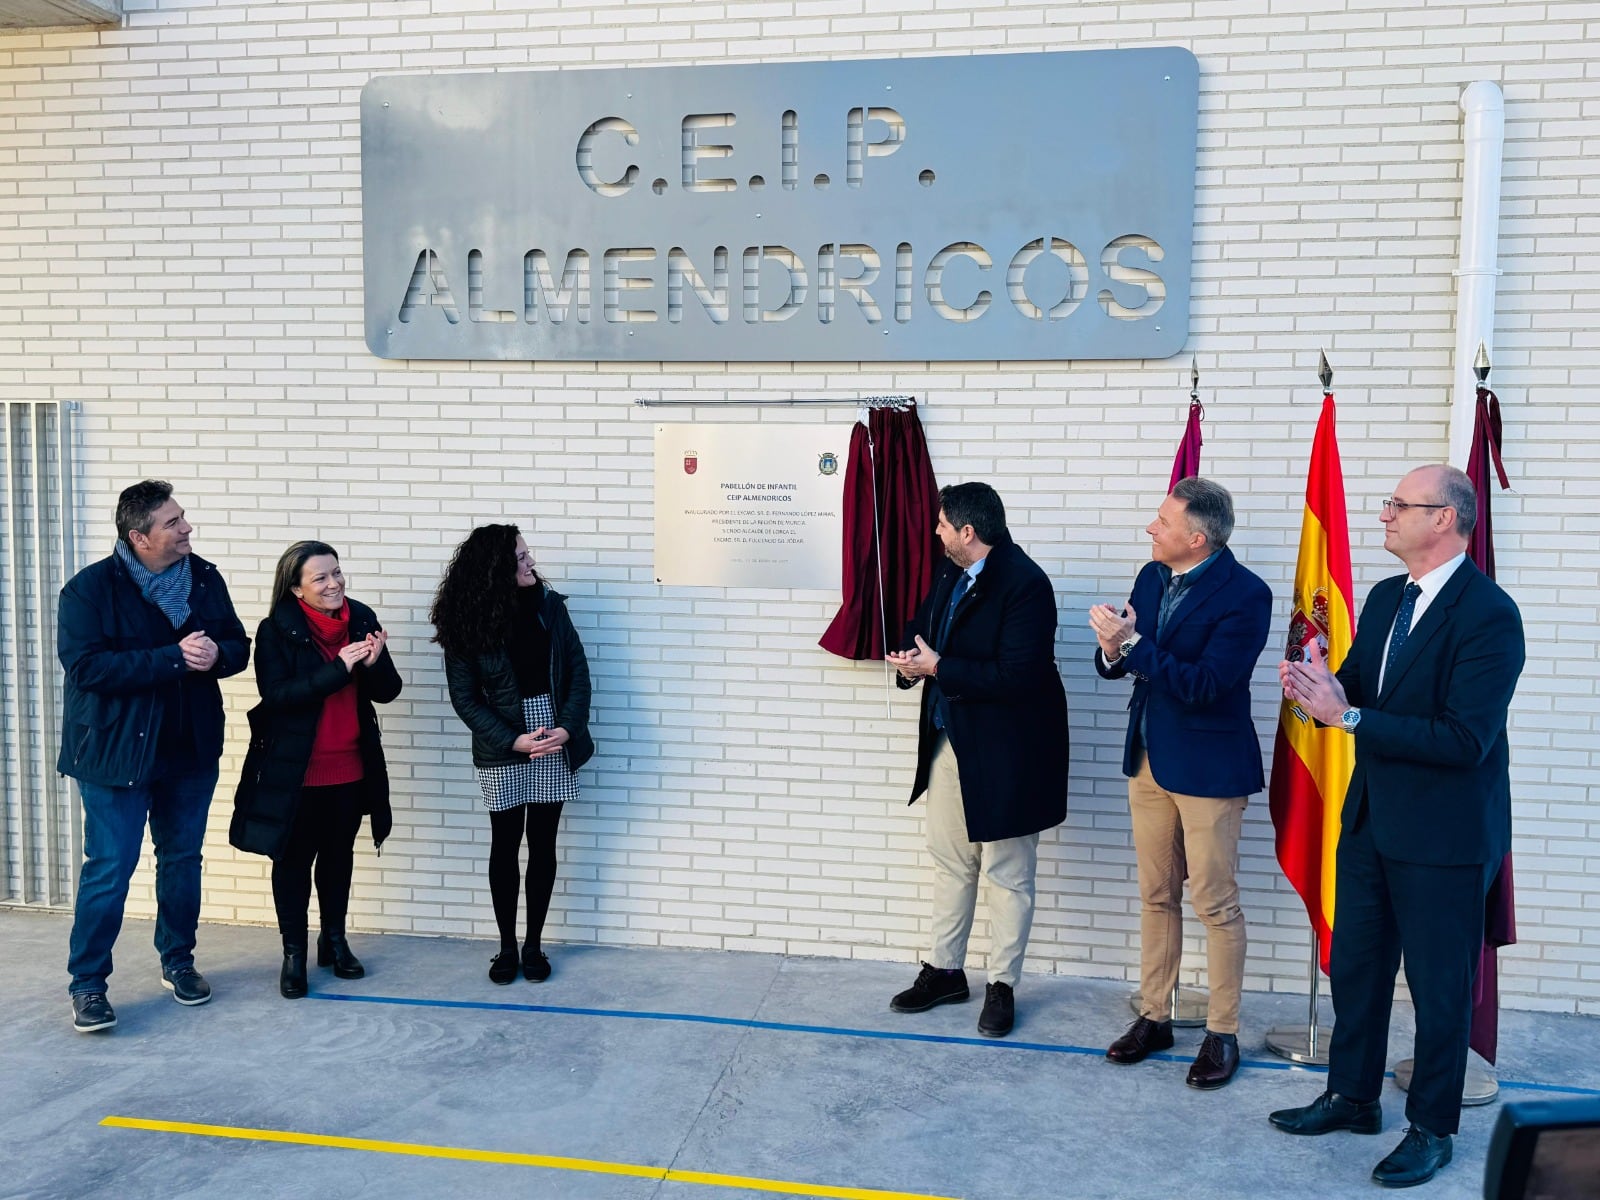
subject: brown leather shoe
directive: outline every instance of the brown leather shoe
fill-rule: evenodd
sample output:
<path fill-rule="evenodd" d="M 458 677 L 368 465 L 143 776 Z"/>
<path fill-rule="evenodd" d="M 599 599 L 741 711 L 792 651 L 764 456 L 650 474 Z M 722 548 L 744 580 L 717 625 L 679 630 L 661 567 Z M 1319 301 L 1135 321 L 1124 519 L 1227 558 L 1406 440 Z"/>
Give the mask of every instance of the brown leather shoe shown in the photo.
<path fill-rule="evenodd" d="M 1170 1022 L 1156 1022 L 1141 1015 L 1122 1037 L 1118 1038 L 1107 1050 L 1106 1059 L 1122 1065 L 1130 1065 L 1140 1062 L 1151 1053 L 1171 1048 L 1175 1044 Z"/>
<path fill-rule="evenodd" d="M 1189 1086 L 1202 1090 L 1213 1090 L 1223 1087 L 1230 1082 L 1239 1068 L 1240 1056 L 1236 1039 L 1226 1039 L 1208 1032 L 1204 1038 L 1199 1052 L 1186 1077 L 1186 1082 Z"/>

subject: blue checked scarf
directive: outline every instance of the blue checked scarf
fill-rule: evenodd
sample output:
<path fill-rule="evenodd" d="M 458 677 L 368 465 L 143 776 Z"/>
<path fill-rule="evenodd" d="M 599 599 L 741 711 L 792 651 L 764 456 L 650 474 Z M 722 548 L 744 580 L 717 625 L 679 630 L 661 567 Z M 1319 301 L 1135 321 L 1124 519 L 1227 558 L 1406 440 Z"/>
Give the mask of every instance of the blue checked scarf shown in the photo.
<path fill-rule="evenodd" d="M 152 572 L 142 564 L 126 541 L 119 539 L 115 547 L 115 553 L 127 569 L 146 600 L 157 606 L 176 629 L 181 628 L 189 618 L 191 610 L 189 602 L 192 580 L 191 566 L 187 556 L 182 557 L 175 564 L 159 574 Z"/>

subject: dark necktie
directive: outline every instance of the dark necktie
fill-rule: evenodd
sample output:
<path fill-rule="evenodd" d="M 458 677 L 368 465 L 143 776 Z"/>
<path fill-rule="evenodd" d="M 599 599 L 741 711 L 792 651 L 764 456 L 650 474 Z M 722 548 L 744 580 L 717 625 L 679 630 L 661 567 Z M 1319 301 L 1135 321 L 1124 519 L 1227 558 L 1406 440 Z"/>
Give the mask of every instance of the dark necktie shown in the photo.
<path fill-rule="evenodd" d="M 1408 638 L 1417 600 L 1422 590 L 1416 582 L 1408 582 L 1403 593 L 1403 597 L 1396 616 L 1385 663 L 1385 678 L 1394 665 L 1404 644 Z"/>
<path fill-rule="evenodd" d="M 1176 608 L 1187 586 L 1187 573 L 1175 573 L 1170 578 L 1161 598 L 1158 614 L 1157 635 L 1162 632 L 1171 614 Z"/>
<path fill-rule="evenodd" d="M 940 627 L 938 639 L 935 649 L 942 651 L 945 645 L 956 610 L 971 581 L 970 577 L 963 571 L 954 585 L 946 613 Z"/>

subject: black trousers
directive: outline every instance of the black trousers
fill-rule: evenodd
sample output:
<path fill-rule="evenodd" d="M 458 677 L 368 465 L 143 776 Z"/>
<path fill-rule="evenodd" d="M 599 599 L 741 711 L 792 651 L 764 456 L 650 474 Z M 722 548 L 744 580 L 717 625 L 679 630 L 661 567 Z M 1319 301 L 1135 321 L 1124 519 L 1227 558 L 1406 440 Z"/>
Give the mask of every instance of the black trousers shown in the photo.
<path fill-rule="evenodd" d="M 1387 1064 L 1389 1028 L 1395 981 L 1402 955 L 1416 1016 L 1414 1068 L 1405 1110 L 1408 1121 L 1441 1136 L 1458 1132 L 1476 973 L 1482 949 L 1487 892 L 1500 863 L 1440 866 L 1401 862 L 1378 853 L 1364 805 L 1356 824 L 1342 833 L 1337 855 L 1337 891 L 1329 977 L 1336 1019 L 1330 1042 L 1329 1089 L 1362 1103 L 1379 1099 Z"/>
<path fill-rule="evenodd" d="M 519 885 L 522 881 L 520 850 L 525 836 L 529 851 L 525 887 L 528 915 L 528 932 L 524 944 L 532 950 L 540 949 L 543 928 L 553 890 L 557 864 L 556 839 L 563 803 L 529 803 L 502 811 L 490 811 L 491 837 L 489 876 L 492 903 L 504 951 L 515 951 Z"/>
<path fill-rule="evenodd" d="M 303 788 L 296 817 L 284 852 L 273 863 L 271 882 L 280 933 L 286 943 L 305 944 L 308 938 L 308 909 L 314 875 L 323 932 L 344 933 L 353 866 L 353 848 L 361 823 L 362 783 L 356 783 Z"/>

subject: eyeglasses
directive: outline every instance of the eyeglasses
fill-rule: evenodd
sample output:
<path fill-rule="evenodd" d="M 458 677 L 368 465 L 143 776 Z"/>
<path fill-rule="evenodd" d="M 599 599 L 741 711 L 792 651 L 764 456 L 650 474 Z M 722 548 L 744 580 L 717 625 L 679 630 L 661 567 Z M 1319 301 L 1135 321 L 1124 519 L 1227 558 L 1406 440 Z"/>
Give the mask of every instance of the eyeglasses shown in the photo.
<path fill-rule="evenodd" d="M 1453 507 L 1451 505 L 1405 502 L 1392 497 L 1384 499 L 1381 503 L 1381 510 L 1386 515 L 1390 515 L 1410 509 L 1418 508 L 1423 509 L 1440 509 Z"/>

